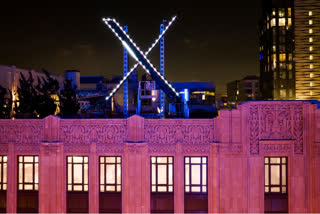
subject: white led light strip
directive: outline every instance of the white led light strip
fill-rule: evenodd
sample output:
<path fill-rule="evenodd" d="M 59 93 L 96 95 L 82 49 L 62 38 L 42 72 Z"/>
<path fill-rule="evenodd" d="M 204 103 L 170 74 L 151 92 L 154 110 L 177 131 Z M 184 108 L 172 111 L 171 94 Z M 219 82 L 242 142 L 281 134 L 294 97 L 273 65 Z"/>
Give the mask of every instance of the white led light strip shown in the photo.
<path fill-rule="evenodd" d="M 175 15 L 164 30 L 155 41 L 144 55 L 140 49 L 133 41 L 116 20 L 108 18 L 103 20 L 107 26 L 111 29 L 121 42 L 124 42 L 121 38 L 115 31 L 108 22 L 111 21 L 115 23 L 121 30 L 123 33 L 135 47 L 149 64 L 153 69 L 169 87 L 176 95 L 176 96 L 180 96 L 179 95 L 167 80 L 162 76 L 148 59 L 146 55 L 150 54 L 149 53 L 162 37 L 166 31 L 167 31 L 171 24 L 175 21 L 176 17 Z M 135 69 L 139 64 L 143 67 L 146 72 L 149 73 L 148 69 L 139 61 L 137 61 L 139 62 L 135 65 L 133 67 L 127 74 L 110 94 L 105 100 L 109 100 L 117 90 L 130 75 Z"/>
<path fill-rule="evenodd" d="M 122 85 L 127 79 L 134 71 L 137 67 L 139 64 L 140 63 L 136 63 L 130 70 L 127 74 L 119 83 L 106 98 L 107 101 L 111 98 Z M 164 30 L 155 41 L 148 50 L 149 51 L 145 52 L 145 55 L 148 55 L 154 47 L 159 41 L 163 36 L 172 24 L 176 19 L 176 17 L 175 15 L 169 23 Z M 107 22 L 106 19 L 103 19 L 104 22 L 111 28 L 113 32 L 115 32 Z M 149 71 L 146 70 L 148 74 L 149 74 Z M 120 39 L 118 35 L 116 34 L 118 37 Z"/>

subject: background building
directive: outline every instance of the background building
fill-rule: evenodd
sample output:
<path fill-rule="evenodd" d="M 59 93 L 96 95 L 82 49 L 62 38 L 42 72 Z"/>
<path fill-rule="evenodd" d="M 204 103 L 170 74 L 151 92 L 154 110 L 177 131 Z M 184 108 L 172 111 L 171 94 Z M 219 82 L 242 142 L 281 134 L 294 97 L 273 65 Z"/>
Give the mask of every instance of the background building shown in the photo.
<path fill-rule="evenodd" d="M 239 80 L 237 80 L 227 83 L 227 91 L 228 105 L 234 106 L 238 103 L 239 99 Z"/>
<path fill-rule="evenodd" d="M 260 94 L 259 85 L 259 77 L 255 76 L 246 76 L 246 77 L 240 80 L 236 80 L 231 82 L 227 84 L 227 90 L 228 104 L 229 106 L 233 106 L 239 103 L 240 102 L 248 100 L 255 100 L 259 99 Z"/>
<path fill-rule="evenodd" d="M 16 98 L 17 90 L 20 85 L 19 81 L 20 77 L 20 73 L 23 74 L 26 79 L 29 77 L 29 72 L 30 72 L 34 80 L 34 85 L 35 87 L 38 83 L 38 78 L 46 78 L 45 74 L 43 72 L 34 70 L 30 70 L 18 68 L 15 66 L 10 66 L 0 65 L 0 85 L 5 88 L 10 90 L 12 93 L 13 102 L 14 101 L 18 98 Z M 63 76 L 59 76 L 54 74 L 50 74 L 50 76 L 58 81 L 61 90 L 62 87 L 63 89 L 63 83 L 65 79 L 65 77 Z"/>
<path fill-rule="evenodd" d="M 296 99 L 303 100 L 307 99 L 311 99 L 320 100 L 320 0 L 294 0 L 295 30 L 295 50 L 296 88 Z"/>
<path fill-rule="evenodd" d="M 281 0 L 275 1 L 267 0 L 263 0 L 262 7 L 263 5 L 262 17 L 259 24 L 260 50 L 260 66 L 261 90 L 263 99 L 273 99 L 277 100 L 281 99 L 320 100 L 320 1 L 316 0 Z"/>
<path fill-rule="evenodd" d="M 261 89 L 262 98 L 266 100 L 293 99 L 295 99 L 295 68 L 293 59 L 294 51 L 294 27 L 295 23 L 294 14 L 294 4 L 292 0 L 279 0 L 275 1 L 267 0 L 262 0 L 262 8 L 263 6 L 262 17 L 259 26 L 260 50 L 260 67 Z"/>
<path fill-rule="evenodd" d="M 208 118 L 216 116 L 217 111 L 216 108 L 215 101 L 216 103 L 216 95 L 215 86 L 213 82 L 173 82 L 172 84 L 175 89 L 181 93 L 187 93 L 187 98 L 189 99 L 188 104 L 190 118 Z"/>

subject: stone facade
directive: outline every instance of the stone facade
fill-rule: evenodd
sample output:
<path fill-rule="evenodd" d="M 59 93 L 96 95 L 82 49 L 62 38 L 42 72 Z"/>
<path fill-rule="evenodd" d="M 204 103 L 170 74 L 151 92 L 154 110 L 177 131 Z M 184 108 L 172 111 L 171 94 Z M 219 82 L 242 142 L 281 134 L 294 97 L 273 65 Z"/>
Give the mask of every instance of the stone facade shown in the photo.
<path fill-rule="evenodd" d="M 225 212 L 249 212 L 264 213 L 264 157 L 281 156 L 288 157 L 288 201 L 289 212 L 320 212 L 320 181 L 319 177 L 320 167 L 320 111 L 315 104 L 305 101 L 258 101 L 242 103 L 237 110 L 221 110 L 219 116 L 213 119 L 145 119 L 138 116 L 134 116 L 127 119 L 88 119 L 76 120 L 61 119 L 54 116 L 50 116 L 42 120 L 0 120 L 0 155 L 8 155 L 8 161 L 7 212 L 16 212 L 17 190 L 17 155 L 39 155 L 39 211 L 48 213 L 55 212 L 66 212 L 66 155 L 89 155 L 89 212 L 99 212 L 99 178 L 98 157 L 104 155 L 122 156 L 122 212 L 150 213 L 150 156 L 174 156 L 174 208 L 177 213 L 184 212 L 184 156 L 208 156 L 208 208 L 210 213 Z"/>

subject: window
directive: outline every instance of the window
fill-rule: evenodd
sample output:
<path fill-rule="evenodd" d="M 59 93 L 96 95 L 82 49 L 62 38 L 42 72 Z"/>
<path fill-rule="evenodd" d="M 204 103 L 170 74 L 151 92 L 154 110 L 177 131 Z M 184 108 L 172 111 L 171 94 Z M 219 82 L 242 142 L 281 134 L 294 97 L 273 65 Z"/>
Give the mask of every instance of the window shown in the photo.
<path fill-rule="evenodd" d="M 173 192 L 173 157 L 151 157 L 151 184 L 152 186 L 151 191 L 154 192 Z"/>
<path fill-rule="evenodd" d="M 313 33 L 313 29 L 310 28 L 309 30 L 309 34 L 312 34 Z"/>
<path fill-rule="evenodd" d="M 264 159 L 265 173 L 265 193 L 267 194 L 278 193 L 283 194 L 287 194 L 287 158 L 285 157 L 265 157 Z"/>
<path fill-rule="evenodd" d="M 274 18 L 272 18 L 271 23 L 271 27 L 277 26 L 276 25 L 276 19 Z"/>
<path fill-rule="evenodd" d="M 312 16 L 313 14 L 313 12 L 311 11 L 309 11 L 309 16 Z"/>
<path fill-rule="evenodd" d="M 313 55 L 310 55 L 309 58 L 311 60 L 313 60 Z"/>
<path fill-rule="evenodd" d="M 207 193 L 207 157 L 185 157 L 185 192 L 187 193 L 192 192 L 199 193 Z"/>
<path fill-rule="evenodd" d="M 290 18 L 288 18 L 288 26 L 292 26 L 292 19 Z"/>
<path fill-rule="evenodd" d="M 313 38 L 311 36 L 309 39 L 310 44 L 311 43 L 313 42 Z"/>
<path fill-rule="evenodd" d="M 185 213 L 208 213 L 208 196 L 207 191 L 208 193 L 207 186 L 207 157 L 185 157 L 185 184 L 184 205 L 184 209 Z"/>
<path fill-rule="evenodd" d="M 0 156 L 0 190 L 7 190 L 7 156 Z"/>
<path fill-rule="evenodd" d="M 279 18 L 279 26 L 285 26 L 285 18 Z"/>
<path fill-rule="evenodd" d="M 280 92 L 280 96 L 281 98 L 285 98 L 286 96 L 286 89 L 281 89 Z"/>
<path fill-rule="evenodd" d="M 309 21 L 309 25 L 312 25 L 313 24 L 313 20 L 310 19 Z"/>
<path fill-rule="evenodd" d="M 37 191 L 39 187 L 39 177 L 38 173 L 39 165 L 39 157 L 37 156 L 18 156 L 18 190 Z"/>
<path fill-rule="evenodd" d="M 313 46 L 310 46 L 309 49 L 310 52 L 314 51 L 313 50 Z"/>
<path fill-rule="evenodd" d="M 280 52 L 286 52 L 286 45 L 282 44 L 283 45 L 279 45 L 279 48 Z"/>
<path fill-rule="evenodd" d="M 283 8 L 279 8 L 279 17 L 285 17 L 285 9 Z"/>
<path fill-rule="evenodd" d="M 68 156 L 67 159 L 67 190 L 70 191 L 83 191 L 87 192 L 88 190 L 88 157 L 86 156 Z"/>
<path fill-rule="evenodd" d="M 282 61 L 286 61 L 286 54 L 280 54 L 279 56 L 279 60 Z"/>
<path fill-rule="evenodd" d="M 310 73 L 310 78 L 313 78 L 313 73 Z"/>
<path fill-rule="evenodd" d="M 314 86 L 313 85 L 312 81 L 311 83 L 310 81 L 310 87 Z"/>
<path fill-rule="evenodd" d="M 173 166 L 173 157 L 151 157 L 151 213 L 174 213 L 174 197 L 173 190 L 174 178 L 173 171 L 174 173 Z"/>
<path fill-rule="evenodd" d="M 279 43 L 283 43 L 283 45 L 286 41 L 286 37 L 284 36 L 280 36 L 279 39 Z"/>
<path fill-rule="evenodd" d="M 313 64 L 310 64 L 310 69 L 313 69 L 314 68 Z"/>
<path fill-rule="evenodd" d="M 290 8 L 288 8 L 288 17 L 291 17 L 292 11 L 292 9 Z"/>
<path fill-rule="evenodd" d="M 105 156 L 107 157 L 100 157 L 100 192 L 121 192 L 121 157 L 112 156 L 114 157 Z"/>
<path fill-rule="evenodd" d="M 281 71 L 280 74 L 280 78 L 282 79 L 286 79 L 286 73 L 283 71 Z"/>
<path fill-rule="evenodd" d="M 272 10 L 272 15 L 275 16 L 276 16 L 276 9 L 274 7 Z"/>

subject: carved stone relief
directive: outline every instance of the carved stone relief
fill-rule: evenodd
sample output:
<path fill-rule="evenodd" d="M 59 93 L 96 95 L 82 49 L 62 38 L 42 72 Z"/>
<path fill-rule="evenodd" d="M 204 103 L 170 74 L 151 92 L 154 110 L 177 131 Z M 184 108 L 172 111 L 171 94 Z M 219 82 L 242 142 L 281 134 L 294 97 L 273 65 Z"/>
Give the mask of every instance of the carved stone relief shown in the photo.
<path fill-rule="evenodd" d="M 294 150 L 295 154 L 303 154 L 303 111 L 302 103 L 298 104 L 296 103 L 286 102 L 286 104 L 282 103 L 276 104 L 269 104 L 251 105 L 249 110 L 250 114 L 249 119 L 249 131 L 250 151 L 250 155 L 259 154 L 259 140 L 294 140 Z"/>

